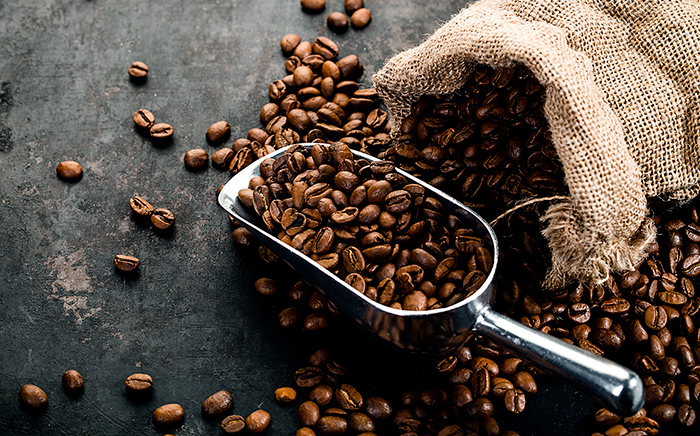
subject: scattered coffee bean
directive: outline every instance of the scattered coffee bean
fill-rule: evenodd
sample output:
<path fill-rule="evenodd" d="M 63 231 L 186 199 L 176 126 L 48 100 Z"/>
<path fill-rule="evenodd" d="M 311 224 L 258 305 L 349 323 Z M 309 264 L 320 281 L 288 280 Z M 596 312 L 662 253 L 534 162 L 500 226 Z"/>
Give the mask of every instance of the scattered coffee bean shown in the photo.
<path fill-rule="evenodd" d="M 174 224 L 175 218 L 173 213 L 167 209 L 159 208 L 154 210 L 150 218 L 153 225 L 157 228 L 161 230 L 165 230 L 170 228 Z"/>
<path fill-rule="evenodd" d="M 327 20 L 327 25 L 330 30 L 336 33 L 343 33 L 347 31 L 349 26 L 349 21 L 346 15 L 341 12 L 333 12 L 328 15 Z"/>
<path fill-rule="evenodd" d="M 173 427 L 181 423 L 184 418 L 184 409 L 178 404 L 173 403 L 161 406 L 154 411 L 152 417 L 154 423 L 156 427 L 161 428 Z"/>
<path fill-rule="evenodd" d="M 314 13 L 322 11 L 325 7 L 326 3 L 326 0 L 302 0 L 300 1 L 302 9 L 308 12 L 314 12 Z"/>
<path fill-rule="evenodd" d="M 223 143 L 230 138 L 231 129 L 230 124 L 226 121 L 218 121 L 210 126 L 207 131 L 205 135 L 206 140 L 209 144 L 214 145 L 219 145 Z"/>
<path fill-rule="evenodd" d="M 301 40 L 300 36 L 296 34 L 288 34 L 281 38 L 280 45 L 283 52 L 289 54 L 287 53 L 292 53 L 299 44 Z"/>
<path fill-rule="evenodd" d="M 351 16 L 350 21 L 353 27 L 360 29 L 366 27 L 370 23 L 371 19 L 371 12 L 366 8 L 361 8 L 353 12 Z"/>
<path fill-rule="evenodd" d="M 131 77 L 135 79 L 145 79 L 147 75 L 149 70 L 148 66 L 144 63 L 139 61 L 134 61 L 128 69 L 128 72 Z"/>
<path fill-rule="evenodd" d="M 292 402 L 296 399 L 297 395 L 296 391 L 292 388 L 288 387 L 278 388 L 275 392 L 275 398 L 277 402 L 287 403 Z"/>
<path fill-rule="evenodd" d="M 82 376 L 78 371 L 74 370 L 68 370 L 63 374 L 62 379 L 62 386 L 64 391 L 68 396 L 72 397 L 76 397 L 81 395 L 83 391 L 84 385 L 84 380 Z"/>
<path fill-rule="evenodd" d="M 83 174 L 83 170 L 82 166 L 78 163 L 74 161 L 64 161 L 57 164 L 56 170 L 58 177 L 66 181 L 70 181 L 72 182 L 80 180 Z"/>
<path fill-rule="evenodd" d="M 125 383 L 128 392 L 135 393 L 141 393 L 146 392 L 151 390 L 153 385 L 153 380 L 151 376 L 147 374 L 138 373 L 130 375 L 126 380 Z"/>
<path fill-rule="evenodd" d="M 265 430 L 270 423 L 271 418 L 269 413 L 261 409 L 252 412 L 245 420 L 247 430 L 252 433 L 259 433 Z"/>
<path fill-rule="evenodd" d="M 138 216 L 144 218 L 150 218 L 154 210 L 153 206 L 140 196 L 135 196 L 129 200 L 129 204 L 132 211 Z"/>
<path fill-rule="evenodd" d="M 48 398 L 45 392 L 37 386 L 30 384 L 26 384 L 21 387 L 19 391 L 19 400 L 22 407 L 27 411 L 31 413 L 39 413 L 44 411 L 48 405 Z"/>
<path fill-rule="evenodd" d="M 344 4 L 346 13 L 350 15 L 351 15 L 357 10 L 361 8 L 364 8 L 364 0 L 344 0 Z"/>
<path fill-rule="evenodd" d="M 227 413 L 233 404 L 233 396 L 227 391 L 223 390 L 211 395 L 206 399 L 205 399 L 201 406 L 202 415 L 208 419 L 218 418 Z"/>
<path fill-rule="evenodd" d="M 150 129 L 154 124 L 155 118 L 153 114 L 149 110 L 145 109 L 140 109 L 134 113 L 132 118 L 134 122 L 139 128 L 146 129 Z"/>
<path fill-rule="evenodd" d="M 155 139 L 159 140 L 163 140 L 171 138 L 174 132 L 173 127 L 166 123 L 158 123 L 153 125 L 150 129 L 150 136 Z"/>
<path fill-rule="evenodd" d="M 208 154 L 205 150 L 201 149 L 192 149 L 187 152 L 184 156 L 184 163 L 187 169 L 191 171 L 200 171 L 206 168 L 208 164 Z"/>
<path fill-rule="evenodd" d="M 231 434 L 240 432 L 244 429 L 246 425 L 245 420 L 242 416 L 238 415 L 230 415 L 223 419 L 220 426 L 223 431 L 227 434 Z"/>
<path fill-rule="evenodd" d="M 137 269 L 140 263 L 139 259 L 135 257 L 126 255 L 116 255 L 113 262 L 115 267 L 120 271 L 125 272 L 131 272 Z"/>

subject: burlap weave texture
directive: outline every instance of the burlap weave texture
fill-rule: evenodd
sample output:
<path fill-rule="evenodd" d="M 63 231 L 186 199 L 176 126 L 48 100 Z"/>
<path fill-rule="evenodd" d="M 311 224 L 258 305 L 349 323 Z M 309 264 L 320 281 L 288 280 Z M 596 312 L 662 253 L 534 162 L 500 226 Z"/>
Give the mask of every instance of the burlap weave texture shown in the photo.
<path fill-rule="evenodd" d="M 411 105 L 423 94 L 448 94 L 461 88 L 477 63 L 500 67 L 523 63 L 546 89 L 545 109 L 553 142 L 563 166 L 569 190 L 569 200 L 551 206 L 544 217 L 547 226 L 544 234 L 552 252 L 552 267 L 544 285 L 555 288 L 573 280 L 600 282 L 611 272 L 630 269 L 645 257 L 645 248 L 655 239 L 655 229 L 648 216 L 647 197 L 683 201 L 694 197 L 700 189 L 698 145 L 700 114 L 700 5 L 697 1 L 547 0 L 482 0 L 461 11 L 420 45 L 394 56 L 373 77 L 376 89 L 398 122 L 408 115 Z"/>

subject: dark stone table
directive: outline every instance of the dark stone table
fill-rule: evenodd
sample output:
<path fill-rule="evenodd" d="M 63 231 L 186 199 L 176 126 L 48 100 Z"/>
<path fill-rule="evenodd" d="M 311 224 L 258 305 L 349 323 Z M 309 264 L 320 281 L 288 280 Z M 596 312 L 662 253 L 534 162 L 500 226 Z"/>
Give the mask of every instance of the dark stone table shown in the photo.
<path fill-rule="evenodd" d="M 342 8 L 342 0 L 329 0 L 326 12 L 317 16 L 303 13 L 297 0 L 149 0 L 0 0 L 0 400 L 0 433 L 4 435 L 145 435 L 165 433 L 153 428 L 150 415 L 159 405 L 176 402 L 185 407 L 186 419 L 174 434 L 219 434 L 218 423 L 205 421 L 199 412 L 202 400 L 223 388 L 234 394 L 234 412 L 245 416 L 260 407 L 272 413 L 272 423 L 266 434 L 292 435 L 297 427 L 296 407 L 276 404 L 272 394 L 277 387 L 292 385 L 292 375 L 318 347 L 328 347 L 359 373 L 368 392 L 389 397 L 424 382 L 430 359 L 402 356 L 375 344 L 341 320 L 332 331 L 317 333 L 281 329 L 276 316 L 285 306 L 254 293 L 254 280 L 265 275 L 277 278 L 285 287 L 299 279 L 294 273 L 262 263 L 255 253 L 232 245 L 229 220 L 216 201 L 214 192 L 231 174 L 211 168 L 198 174 L 185 170 L 182 155 L 191 148 L 215 149 L 205 143 L 204 132 L 218 119 L 232 123 L 232 140 L 259 126 L 258 111 L 267 101 L 268 84 L 284 75 L 284 57 L 279 48 L 280 37 L 294 31 L 310 42 L 320 35 L 329 36 L 341 45 L 341 55 L 357 54 L 365 67 L 362 85 L 371 87 L 371 76 L 390 55 L 419 43 L 463 6 L 463 1 L 366 0 L 375 17 L 367 29 L 334 36 L 325 26 L 326 13 Z M 526 411 L 519 418 L 497 411 L 503 429 L 515 429 L 522 435 L 581 435 L 593 432 L 585 423 L 596 405 L 578 391 L 553 380 L 542 380 L 539 394 L 529 396 Z M 127 200 L 136 194 L 173 211 L 177 218 L 172 234 L 158 234 L 133 220 Z M 139 108 L 150 108 L 158 121 L 174 125 L 174 141 L 159 148 L 135 130 L 131 115 Z M 48 411 L 34 417 L 19 409 L 18 388 L 28 382 L 42 387 L 50 397 Z M 135 372 L 147 372 L 156 380 L 152 397 L 138 402 L 127 397 L 123 379 Z M 77 369 L 86 379 L 84 396 L 71 400 L 61 390 L 61 374 L 68 369 Z M 84 178 L 75 184 L 57 179 L 55 167 L 62 160 L 77 160 L 84 168 Z M 117 275 L 111 260 L 119 253 L 138 256 L 142 263 L 137 277 Z M 136 59 L 151 67 L 146 84 L 131 83 L 126 68 Z"/>

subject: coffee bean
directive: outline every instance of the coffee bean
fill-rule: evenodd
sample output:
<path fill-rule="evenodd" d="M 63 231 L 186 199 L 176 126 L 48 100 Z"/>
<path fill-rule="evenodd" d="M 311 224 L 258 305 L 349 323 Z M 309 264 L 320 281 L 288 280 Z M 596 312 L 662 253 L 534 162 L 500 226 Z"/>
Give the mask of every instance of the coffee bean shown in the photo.
<path fill-rule="evenodd" d="M 152 126 L 149 131 L 150 135 L 153 139 L 160 140 L 166 140 L 171 138 L 174 132 L 174 130 L 172 126 L 166 123 L 157 123 Z"/>
<path fill-rule="evenodd" d="M 132 118 L 134 122 L 139 128 L 146 129 L 150 129 L 154 124 L 155 118 L 153 114 L 149 110 L 145 109 L 140 109 L 133 114 Z"/>
<path fill-rule="evenodd" d="M 126 380 L 125 383 L 128 393 L 143 393 L 151 390 L 153 385 L 153 380 L 151 376 L 147 374 L 138 373 L 130 375 Z"/>
<path fill-rule="evenodd" d="M 268 426 L 270 424 L 271 418 L 269 413 L 261 409 L 252 412 L 245 420 L 246 425 L 246 429 L 251 433 L 259 433 L 265 430 Z"/>
<path fill-rule="evenodd" d="M 320 411 L 319 407 L 315 402 L 311 401 L 304 401 L 298 408 L 298 414 L 299 422 L 301 426 L 311 427 L 315 426 L 318 421 L 320 417 Z"/>
<path fill-rule="evenodd" d="M 211 395 L 206 399 L 205 399 L 201 406 L 202 415 L 208 419 L 212 419 L 217 418 L 225 414 L 233 406 L 233 396 L 228 392 L 223 390 Z"/>
<path fill-rule="evenodd" d="M 191 171 L 200 171 L 206 168 L 208 163 L 208 154 L 205 150 L 201 149 L 192 149 L 187 152 L 184 156 L 184 163 L 187 169 Z"/>
<path fill-rule="evenodd" d="M 129 200 L 129 204 L 131 209 L 137 216 L 145 218 L 150 218 L 154 210 L 153 206 L 140 196 L 135 196 Z"/>
<path fill-rule="evenodd" d="M 312 47 L 313 52 L 318 54 L 327 60 L 333 59 L 338 56 L 339 50 L 337 44 L 328 38 L 322 36 L 317 38 Z"/>
<path fill-rule="evenodd" d="M 286 34 L 280 41 L 280 47 L 284 53 L 292 53 L 301 41 L 300 35 L 294 34 Z"/>
<path fill-rule="evenodd" d="M 218 121 L 210 126 L 207 131 L 205 137 L 208 143 L 212 145 L 219 145 L 226 141 L 230 137 L 231 129 L 230 124 L 226 121 Z"/>
<path fill-rule="evenodd" d="M 27 411 L 31 413 L 42 413 L 48 406 L 48 398 L 45 392 L 37 386 L 30 384 L 24 384 L 19 391 L 19 397 L 20 405 Z"/>
<path fill-rule="evenodd" d="M 173 403 L 161 406 L 154 411 L 152 417 L 154 423 L 156 427 L 171 427 L 180 424 L 184 418 L 184 409 L 178 404 Z"/>
<path fill-rule="evenodd" d="M 524 392 L 533 394 L 537 392 L 537 386 L 535 381 L 531 374 L 524 371 L 516 373 L 513 377 L 513 385 L 518 388 Z"/>
<path fill-rule="evenodd" d="M 323 377 L 323 371 L 319 367 L 315 366 L 311 366 L 302 368 L 296 371 L 294 376 L 295 384 L 299 387 L 303 388 L 312 387 L 320 383 Z"/>
<path fill-rule="evenodd" d="M 271 296 L 277 294 L 279 288 L 278 283 L 275 279 L 269 278 L 261 278 L 256 281 L 254 286 L 256 291 L 260 294 L 266 296 Z"/>
<path fill-rule="evenodd" d="M 301 0 L 301 5 L 303 9 L 308 12 L 314 12 L 314 13 L 322 11 L 325 7 L 326 3 L 326 0 Z"/>
<path fill-rule="evenodd" d="M 70 397 L 76 397 L 81 395 L 83 391 L 84 385 L 84 380 L 81 374 L 74 370 L 68 370 L 63 374 L 62 379 L 62 386 L 65 393 Z"/>
<path fill-rule="evenodd" d="M 323 416 L 318 420 L 316 427 L 318 431 L 322 434 L 334 435 L 341 434 L 345 433 L 347 426 L 347 420 L 341 417 L 337 416 Z"/>
<path fill-rule="evenodd" d="M 347 384 L 343 384 L 335 391 L 335 397 L 338 402 L 343 409 L 348 410 L 357 410 L 361 408 L 363 403 L 363 399 L 359 392 L 351 385 Z"/>
<path fill-rule="evenodd" d="M 283 387 L 275 390 L 275 400 L 282 403 L 288 403 L 292 402 L 296 399 L 297 395 L 296 391 L 292 388 L 288 387 Z"/>
<path fill-rule="evenodd" d="M 74 182 L 80 180 L 83 174 L 83 170 L 81 165 L 74 161 L 64 161 L 57 164 L 56 170 L 58 177 L 66 181 Z"/>
<path fill-rule="evenodd" d="M 349 21 L 347 17 L 343 13 L 339 12 L 333 12 L 328 15 L 327 20 L 327 25 L 330 30 L 336 33 L 343 33 L 347 31 L 349 26 Z"/>
<path fill-rule="evenodd" d="M 224 433 L 229 434 L 237 433 L 242 431 L 245 427 L 245 420 L 242 416 L 238 415 L 230 415 L 223 419 L 220 426 Z"/>
<path fill-rule="evenodd" d="M 251 246 L 255 240 L 255 238 L 252 233 L 243 227 L 237 227 L 232 233 L 232 238 L 235 243 L 239 245 L 246 246 Z"/>
<path fill-rule="evenodd" d="M 154 210 L 150 218 L 153 225 L 157 228 L 161 230 L 166 230 L 173 226 L 175 220 L 175 216 L 172 212 L 167 209 L 159 208 Z"/>
<path fill-rule="evenodd" d="M 137 269 L 140 263 L 139 259 L 135 257 L 126 255 L 116 255 L 113 262 L 115 267 L 120 271 L 125 272 L 131 272 Z"/>
<path fill-rule="evenodd" d="M 694 424 L 696 417 L 696 413 L 692 406 L 688 404 L 682 404 L 679 408 L 677 413 L 678 419 L 680 423 L 688 427 L 692 426 Z"/>
<path fill-rule="evenodd" d="M 361 8 L 352 13 L 350 20 L 353 27 L 360 29 L 367 26 L 371 20 L 371 12 L 366 8 Z"/>
<path fill-rule="evenodd" d="M 222 169 L 228 168 L 235 154 L 232 149 L 224 147 L 216 151 L 211 157 L 212 165 L 217 168 Z"/>
<path fill-rule="evenodd" d="M 526 400 L 525 399 L 525 395 L 523 391 L 519 389 L 514 389 L 506 392 L 504 396 L 504 401 L 506 409 L 510 412 L 516 414 L 522 413 L 525 407 Z"/>
<path fill-rule="evenodd" d="M 131 77 L 135 79 L 145 79 L 147 75 L 149 70 L 148 66 L 144 63 L 139 61 L 134 61 L 128 69 L 128 72 Z"/>
<path fill-rule="evenodd" d="M 345 11 L 350 15 L 357 10 L 364 7 L 364 0 L 344 0 Z"/>
<path fill-rule="evenodd" d="M 480 397 L 481 398 L 476 398 L 466 405 L 468 415 L 476 419 L 483 419 L 491 416 L 494 410 L 494 405 L 490 400 L 486 398 Z M 508 408 L 508 400 L 506 400 L 506 405 Z"/>

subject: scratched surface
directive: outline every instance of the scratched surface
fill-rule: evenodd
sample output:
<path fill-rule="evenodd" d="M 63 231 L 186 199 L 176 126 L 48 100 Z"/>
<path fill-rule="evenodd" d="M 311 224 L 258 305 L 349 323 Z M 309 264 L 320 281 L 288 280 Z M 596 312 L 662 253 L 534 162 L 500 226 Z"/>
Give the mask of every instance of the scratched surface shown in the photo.
<path fill-rule="evenodd" d="M 244 416 L 260 407 L 272 413 L 272 426 L 266 434 L 292 435 L 297 427 L 296 409 L 275 404 L 273 390 L 292 383 L 292 374 L 318 346 L 327 346 L 342 354 L 354 350 L 375 394 L 388 395 L 421 381 L 427 371 L 422 359 L 404 359 L 383 348 L 363 345 L 366 339 L 345 327 L 319 335 L 279 328 L 275 317 L 284 306 L 273 304 L 251 290 L 255 279 L 267 274 L 288 282 L 297 278 L 285 270 L 271 272 L 249 252 L 233 246 L 227 217 L 215 203 L 214 190 L 228 179 L 228 174 L 211 168 L 198 174 L 185 171 L 181 158 L 191 147 L 215 151 L 205 143 L 204 132 L 213 121 L 228 120 L 232 125 L 232 140 L 259 126 L 258 112 L 266 100 L 268 83 L 285 75 L 278 40 L 291 31 L 310 41 L 323 34 L 340 43 L 342 55 L 357 53 L 365 67 L 364 85 L 388 56 L 418 43 L 459 10 L 464 1 L 365 0 L 375 16 L 369 28 L 336 36 L 326 30 L 325 15 L 304 15 L 297 0 L 123 0 L 0 0 L 0 357 L 0 433 L 4 435 L 163 435 L 152 427 L 150 416 L 155 407 L 175 401 L 184 406 L 187 418 L 176 434 L 218 434 L 217 423 L 204 421 L 198 410 L 203 399 L 221 388 L 234 395 L 234 412 Z M 541 382 L 539 395 L 529 397 L 526 412 L 518 420 L 503 416 L 503 427 L 520 431 L 521 435 L 591 434 L 583 422 L 596 406 L 582 394 L 557 382 Z M 127 201 L 134 195 L 142 195 L 155 206 L 171 209 L 177 217 L 174 233 L 165 237 L 133 221 Z M 150 108 L 158 121 L 174 125 L 176 139 L 167 147 L 156 147 L 134 130 L 131 114 L 139 108 Z M 16 392 L 25 383 L 37 384 L 48 393 L 50 406 L 42 416 L 31 416 L 20 410 Z M 138 403 L 126 398 L 123 380 L 134 372 L 147 372 L 156 379 L 153 397 Z M 85 395 L 73 401 L 61 392 L 60 374 L 73 367 L 86 377 Z M 138 277 L 126 278 L 115 273 L 111 259 L 118 253 L 138 256 L 142 262 Z M 56 163 L 67 159 L 79 161 L 86 171 L 80 183 L 64 183 L 55 176 Z M 127 66 L 138 59 L 151 67 L 147 83 L 138 86 L 128 81 Z M 341 9 L 342 0 L 329 0 L 327 12 Z"/>

